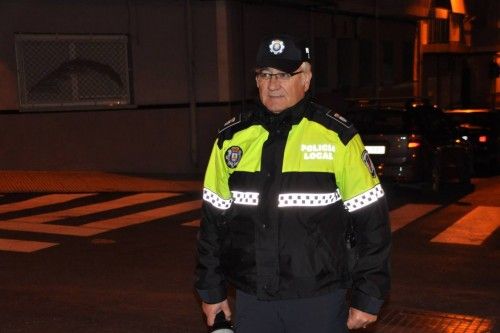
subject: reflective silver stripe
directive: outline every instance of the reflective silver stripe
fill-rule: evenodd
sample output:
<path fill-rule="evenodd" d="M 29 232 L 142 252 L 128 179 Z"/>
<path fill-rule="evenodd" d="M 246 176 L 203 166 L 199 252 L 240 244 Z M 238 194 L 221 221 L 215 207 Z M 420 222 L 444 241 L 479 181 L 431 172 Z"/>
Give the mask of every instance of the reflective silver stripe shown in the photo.
<path fill-rule="evenodd" d="M 313 207 L 324 206 L 329 205 L 338 201 L 341 199 L 340 193 L 338 192 L 326 193 L 292 193 L 280 194 L 278 198 L 278 207 Z"/>
<path fill-rule="evenodd" d="M 231 199 L 224 199 L 218 196 L 217 194 L 206 188 L 204 188 L 203 191 L 203 200 L 208 202 L 212 204 L 214 207 L 225 210 L 230 208 L 233 200 Z"/>
<path fill-rule="evenodd" d="M 248 192 L 232 191 L 232 193 L 233 199 L 235 204 L 248 205 L 258 205 L 259 201 L 259 193 L 257 192 Z"/>
<path fill-rule="evenodd" d="M 375 202 L 380 198 L 384 196 L 384 192 L 380 184 L 373 188 L 351 199 L 345 201 L 344 204 L 347 210 L 350 212 L 354 211 L 367 206 Z"/>

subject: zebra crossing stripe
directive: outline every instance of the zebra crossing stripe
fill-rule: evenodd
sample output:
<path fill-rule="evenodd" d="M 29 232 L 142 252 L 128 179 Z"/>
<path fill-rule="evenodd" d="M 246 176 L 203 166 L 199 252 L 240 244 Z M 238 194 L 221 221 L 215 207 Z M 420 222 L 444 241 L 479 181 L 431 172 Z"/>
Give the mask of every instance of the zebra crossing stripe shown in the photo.
<path fill-rule="evenodd" d="M 78 226 L 61 225 L 46 223 L 69 217 L 86 215 L 140 203 L 163 199 L 179 195 L 175 193 L 161 192 L 157 193 L 140 193 L 117 199 L 78 207 L 55 212 L 36 215 L 8 220 L 0 221 L 0 230 L 22 231 L 29 232 L 85 237 L 96 235 L 108 231 L 155 220 L 190 211 L 201 209 L 201 200 L 190 201 L 152 209 L 113 218 L 99 220 Z M 432 239 L 432 242 L 479 245 L 500 226 L 500 207 L 479 206 L 470 212 L 444 231 Z M 427 204 L 407 204 L 390 212 L 391 224 L 391 232 L 397 231 L 417 219 L 437 209 L 441 205 Z M 30 199 L 15 203 L 0 205 L 0 212 L 13 211 L 64 202 L 97 194 L 95 193 L 87 193 L 83 194 L 52 194 Z M 57 245 L 58 243 L 41 242 L 9 239 L 0 239 L 0 251 L 32 252 Z M 200 221 L 198 219 L 181 224 L 190 227 L 199 227 Z"/>
<path fill-rule="evenodd" d="M 427 204 L 406 204 L 399 208 L 390 211 L 389 216 L 390 214 L 391 231 L 394 232 L 400 229 L 419 218 L 437 209 L 441 205 Z"/>
<path fill-rule="evenodd" d="M 200 221 L 201 223 L 200 219 L 198 219 L 188 222 L 186 222 L 181 224 L 182 226 L 193 227 L 200 227 Z"/>
<path fill-rule="evenodd" d="M 123 216 L 89 223 L 79 226 L 83 228 L 101 229 L 101 232 L 125 227 L 127 226 L 139 224 L 151 221 L 194 210 L 201 209 L 201 200 L 193 200 L 195 201 L 190 201 L 167 206 L 144 211 Z"/>
<path fill-rule="evenodd" d="M 500 225 L 500 207 L 482 206 L 478 206 L 471 211 L 445 230 L 433 238 L 430 242 L 455 244 L 472 245 L 481 245 L 487 237 L 493 233 Z"/>
<path fill-rule="evenodd" d="M 0 221 L 0 229 L 3 230 L 18 231 L 40 233 L 74 236 L 86 237 L 98 234 L 104 231 L 102 229 L 90 228 L 85 228 L 77 226 L 70 226 L 50 224 L 38 224 L 32 223 L 18 222 Z"/>
<path fill-rule="evenodd" d="M 201 200 L 195 200 L 144 211 L 114 218 L 96 221 L 78 226 L 72 226 L 52 224 L 29 223 L 20 221 L 0 221 L 0 230 L 22 231 L 73 236 L 86 237 L 96 235 L 111 230 L 133 225 L 147 222 L 201 208 Z"/>
<path fill-rule="evenodd" d="M 11 239 L 6 239 L 0 238 L 0 251 L 18 252 L 29 253 L 37 251 L 48 248 L 54 246 L 59 244 L 57 243 L 44 242 L 34 241 L 19 240 Z"/>
<path fill-rule="evenodd" d="M 136 194 L 113 200 L 103 202 L 80 206 L 74 208 L 46 213 L 36 215 L 32 215 L 13 219 L 5 220 L 4 221 L 14 222 L 35 223 L 46 223 L 56 221 L 62 219 L 97 213 L 101 212 L 133 205 L 167 198 L 180 195 L 180 194 L 163 192 L 161 193 L 144 193 Z"/>
<path fill-rule="evenodd" d="M 8 203 L 0 205 L 0 213 L 12 212 L 34 208 L 40 207 L 48 205 L 62 203 L 76 199 L 91 196 L 97 193 L 84 193 L 82 194 L 50 194 L 21 201 L 18 202 Z"/>

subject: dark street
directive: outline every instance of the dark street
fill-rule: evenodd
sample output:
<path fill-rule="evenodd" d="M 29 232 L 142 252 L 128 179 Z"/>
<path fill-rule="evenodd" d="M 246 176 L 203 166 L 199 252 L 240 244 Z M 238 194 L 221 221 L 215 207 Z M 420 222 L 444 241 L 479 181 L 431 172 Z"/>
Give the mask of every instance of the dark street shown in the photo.
<path fill-rule="evenodd" d="M 316 324 L 344 327 L 342 296 L 331 307 L 307 297 L 330 292 L 350 274 L 355 284 L 347 326 L 368 333 L 500 333 L 500 17 L 499 0 L 355 0 L 186 0 L 178 1 L 132 0 L 122 1 L 0 0 L 0 241 L 0 333 L 207 333 L 200 298 L 209 323 L 221 309 L 228 311 L 221 279 L 231 279 L 242 292 L 257 290 L 258 297 L 308 305 L 287 318 L 262 306 L 276 303 L 257 302 L 254 318 L 240 309 L 236 331 L 265 331 L 252 325 L 281 325 L 281 330 L 316 331 Z M 206 221 L 196 249 L 203 201 Z M 228 299 L 235 321 L 234 290 L 229 290 Z M 384 199 L 388 199 L 391 235 L 389 229 Z M 196 261 L 198 266 L 197 292 L 194 288 Z M 348 251 L 357 242 L 359 251 Z"/>
<path fill-rule="evenodd" d="M 0 332 L 206 332 L 198 302 L 192 289 L 195 240 L 200 207 L 198 182 L 179 181 L 100 174 L 81 174 L 74 178 L 55 173 L 35 174 L 5 173 L 0 204 L 0 298 Z M 393 289 L 377 324 L 364 332 L 499 332 L 494 326 L 500 319 L 500 288 L 498 284 L 500 254 L 498 229 L 499 217 L 500 177 L 474 179 L 475 190 L 469 193 L 452 188 L 441 195 L 423 192 L 415 188 L 387 185 L 386 190 L 390 206 L 393 235 Z M 32 188 L 32 192 L 11 191 L 22 185 Z M 90 191 L 86 180 L 93 178 L 95 189 Z M 79 194 L 78 187 L 85 189 Z"/>

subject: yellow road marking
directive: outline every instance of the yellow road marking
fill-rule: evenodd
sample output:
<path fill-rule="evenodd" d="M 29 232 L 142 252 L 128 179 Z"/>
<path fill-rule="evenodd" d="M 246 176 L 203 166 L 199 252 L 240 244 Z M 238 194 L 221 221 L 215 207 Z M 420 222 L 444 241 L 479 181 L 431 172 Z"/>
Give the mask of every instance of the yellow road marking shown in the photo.
<path fill-rule="evenodd" d="M 90 228 L 84 228 L 77 226 L 71 226 L 48 224 L 38 224 L 32 223 L 18 222 L 0 221 L 0 229 L 3 230 L 19 231 L 40 233 L 53 234 L 85 237 L 95 235 L 104 231 L 102 229 Z"/>
<path fill-rule="evenodd" d="M 91 236 L 115 229 L 137 224 L 143 223 L 181 213 L 201 208 L 201 200 L 185 202 L 149 210 L 114 218 L 97 221 L 78 226 L 71 226 L 51 224 L 30 223 L 17 221 L 0 221 L 0 229 L 7 230 L 33 232 L 64 235 L 86 237 Z"/>
<path fill-rule="evenodd" d="M 158 200 L 175 196 L 180 194 L 162 192 L 164 193 L 144 193 L 136 194 L 113 200 L 91 204 L 68 209 L 35 215 L 33 215 L 7 220 L 4 221 L 14 222 L 37 223 L 44 223 L 56 221 L 61 219 L 97 213 L 118 208 L 122 208 L 131 205 L 143 203 L 151 201 Z"/>
<path fill-rule="evenodd" d="M 26 253 L 30 253 L 57 245 L 59 244 L 57 243 L 33 241 L 17 240 L 11 239 L 0 239 L 0 251 L 21 252 Z"/>
<path fill-rule="evenodd" d="M 34 208 L 48 205 L 61 203 L 84 197 L 95 195 L 95 193 L 86 193 L 82 194 L 50 194 L 21 201 L 18 202 L 8 203 L 0 205 L 0 213 L 11 212 Z"/>
<path fill-rule="evenodd" d="M 394 232 L 399 229 L 403 227 L 417 219 L 440 207 L 440 205 L 428 204 L 407 204 L 403 206 L 394 210 L 390 211 L 390 215 L 391 231 Z"/>
<path fill-rule="evenodd" d="M 182 226 L 195 227 L 200 227 L 200 219 L 198 219 L 188 222 L 183 223 Z"/>
<path fill-rule="evenodd" d="M 481 245 L 487 237 L 491 235 L 500 225 L 500 207 L 478 206 L 445 230 L 432 239 L 431 242 L 447 243 L 471 245 Z"/>
<path fill-rule="evenodd" d="M 201 200 L 196 200 L 167 206 L 131 214 L 125 216 L 88 223 L 81 226 L 87 228 L 100 228 L 104 230 L 111 230 L 142 223 L 189 211 L 201 208 Z"/>

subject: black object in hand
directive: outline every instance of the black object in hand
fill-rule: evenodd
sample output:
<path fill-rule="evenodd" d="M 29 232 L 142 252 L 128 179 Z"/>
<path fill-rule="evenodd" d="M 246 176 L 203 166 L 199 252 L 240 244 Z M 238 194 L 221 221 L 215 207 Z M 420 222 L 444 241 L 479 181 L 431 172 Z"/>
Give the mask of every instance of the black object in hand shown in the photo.
<path fill-rule="evenodd" d="M 226 320 L 225 317 L 223 310 L 217 314 L 215 318 L 214 325 L 209 328 L 209 333 L 234 333 L 231 322 Z"/>

